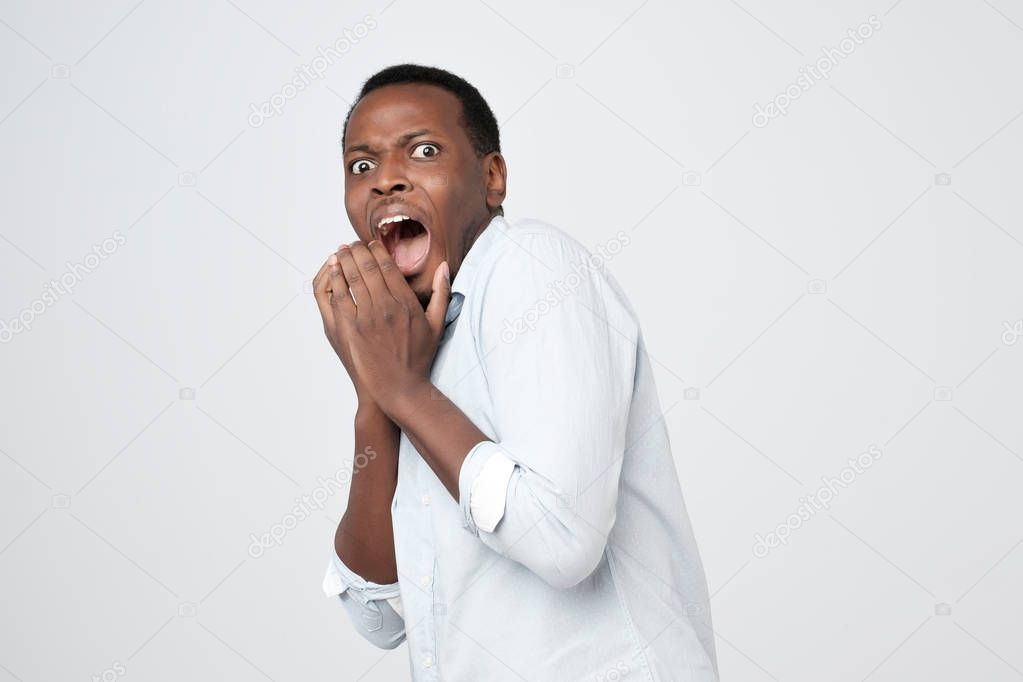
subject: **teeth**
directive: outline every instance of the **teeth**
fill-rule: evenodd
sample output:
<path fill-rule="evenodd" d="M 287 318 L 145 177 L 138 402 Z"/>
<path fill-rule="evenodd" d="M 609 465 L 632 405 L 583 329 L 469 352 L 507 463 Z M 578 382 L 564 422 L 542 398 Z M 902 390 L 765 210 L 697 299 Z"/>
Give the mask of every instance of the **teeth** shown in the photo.
<path fill-rule="evenodd" d="M 408 215 L 396 215 L 381 219 L 378 224 L 378 232 L 380 232 L 381 236 L 385 236 L 391 229 L 386 227 L 385 226 L 404 220 L 412 220 Z"/>

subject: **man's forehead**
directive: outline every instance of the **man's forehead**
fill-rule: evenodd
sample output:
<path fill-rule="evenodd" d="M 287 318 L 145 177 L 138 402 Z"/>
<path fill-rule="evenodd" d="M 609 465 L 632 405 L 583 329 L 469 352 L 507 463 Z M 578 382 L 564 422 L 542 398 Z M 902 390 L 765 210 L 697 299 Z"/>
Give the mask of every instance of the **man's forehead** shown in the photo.
<path fill-rule="evenodd" d="M 435 134 L 451 133 L 459 124 L 460 104 L 455 96 L 440 88 L 433 86 L 410 85 L 386 86 L 368 94 L 356 105 L 349 122 L 348 137 L 352 144 L 369 143 L 392 143 L 411 130 L 427 130 Z"/>

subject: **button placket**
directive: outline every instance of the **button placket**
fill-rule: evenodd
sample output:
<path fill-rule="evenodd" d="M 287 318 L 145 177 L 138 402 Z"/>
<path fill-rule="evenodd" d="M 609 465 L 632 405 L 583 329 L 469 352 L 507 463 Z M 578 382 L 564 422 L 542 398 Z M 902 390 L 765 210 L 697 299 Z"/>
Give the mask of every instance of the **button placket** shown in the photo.
<path fill-rule="evenodd" d="M 414 463 L 414 474 L 411 478 L 415 487 L 409 491 L 413 505 L 406 505 L 410 524 L 415 527 L 415 567 L 409 576 L 416 582 L 413 589 L 416 615 L 412 618 L 421 619 L 415 655 L 425 680 L 438 680 L 439 669 L 436 657 L 436 621 L 433 607 L 434 597 L 434 577 L 436 558 L 436 549 L 432 515 L 425 510 L 431 504 L 430 479 L 434 474 L 421 456 L 411 458 Z M 417 499 L 420 506 L 413 506 Z"/>

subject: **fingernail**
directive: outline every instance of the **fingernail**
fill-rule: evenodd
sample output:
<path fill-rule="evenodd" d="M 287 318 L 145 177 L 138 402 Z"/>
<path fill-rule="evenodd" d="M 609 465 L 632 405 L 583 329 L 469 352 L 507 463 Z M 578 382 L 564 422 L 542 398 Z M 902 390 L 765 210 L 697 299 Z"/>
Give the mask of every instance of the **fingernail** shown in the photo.
<path fill-rule="evenodd" d="M 336 254 L 331 254 L 331 255 L 328 259 L 328 264 L 331 265 L 335 265 L 338 263 L 338 259 Z"/>
<path fill-rule="evenodd" d="M 448 263 L 445 260 L 442 264 L 445 281 L 450 285 L 450 272 Z"/>

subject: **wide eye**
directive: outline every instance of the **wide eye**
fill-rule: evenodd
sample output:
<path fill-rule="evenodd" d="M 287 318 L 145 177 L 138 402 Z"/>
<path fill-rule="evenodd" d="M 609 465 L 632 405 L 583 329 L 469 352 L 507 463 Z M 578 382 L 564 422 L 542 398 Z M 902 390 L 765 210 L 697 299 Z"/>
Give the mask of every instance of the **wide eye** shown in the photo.
<path fill-rule="evenodd" d="M 350 168 L 352 174 L 359 174 L 372 169 L 375 165 L 375 163 L 367 159 L 361 159 L 351 163 Z"/>
<path fill-rule="evenodd" d="M 422 143 L 415 147 L 412 154 L 413 158 L 433 158 L 440 152 L 439 147 L 432 143 Z"/>

